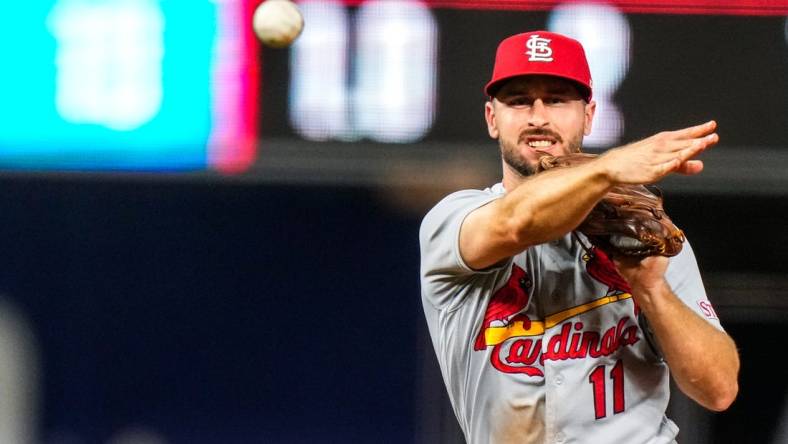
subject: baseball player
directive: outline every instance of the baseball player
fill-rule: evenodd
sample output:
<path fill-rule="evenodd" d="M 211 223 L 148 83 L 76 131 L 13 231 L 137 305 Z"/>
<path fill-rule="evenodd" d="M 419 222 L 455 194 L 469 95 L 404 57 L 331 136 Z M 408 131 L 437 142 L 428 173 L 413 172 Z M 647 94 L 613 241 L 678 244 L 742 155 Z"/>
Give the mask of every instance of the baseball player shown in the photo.
<path fill-rule="evenodd" d="M 595 110 L 589 69 L 582 44 L 561 34 L 539 31 L 513 35 L 499 43 L 491 80 L 486 86 L 485 118 L 490 137 L 498 139 L 502 160 L 502 181 L 484 190 L 462 190 L 447 196 L 424 217 L 420 231 L 422 302 L 432 341 L 455 414 L 468 443 L 675 443 L 679 429 L 665 414 L 669 398 L 669 377 L 689 397 L 707 409 L 724 411 L 737 396 L 739 360 L 735 344 L 723 329 L 705 293 L 696 260 L 688 241 L 676 257 L 651 256 L 639 261 L 611 258 L 574 230 L 609 189 L 618 184 L 649 184 L 675 173 L 690 175 L 699 173 L 704 165 L 694 157 L 718 142 L 714 121 L 675 131 L 663 132 L 632 144 L 609 150 L 588 164 L 533 174 L 540 150 L 556 156 L 580 150 L 584 136 L 590 134 Z"/>

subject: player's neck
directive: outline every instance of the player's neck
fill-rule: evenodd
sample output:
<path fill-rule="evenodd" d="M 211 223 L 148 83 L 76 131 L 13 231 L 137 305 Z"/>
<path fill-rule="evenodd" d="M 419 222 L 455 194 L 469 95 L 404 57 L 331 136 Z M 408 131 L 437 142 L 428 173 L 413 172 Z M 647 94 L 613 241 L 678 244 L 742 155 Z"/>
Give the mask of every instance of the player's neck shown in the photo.
<path fill-rule="evenodd" d="M 512 168 L 508 165 L 504 163 L 503 173 L 502 178 L 502 182 L 504 189 L 508 192 L 512 191 L 525 181 L 529 176 L 525 176 L 521 174 Z"/>

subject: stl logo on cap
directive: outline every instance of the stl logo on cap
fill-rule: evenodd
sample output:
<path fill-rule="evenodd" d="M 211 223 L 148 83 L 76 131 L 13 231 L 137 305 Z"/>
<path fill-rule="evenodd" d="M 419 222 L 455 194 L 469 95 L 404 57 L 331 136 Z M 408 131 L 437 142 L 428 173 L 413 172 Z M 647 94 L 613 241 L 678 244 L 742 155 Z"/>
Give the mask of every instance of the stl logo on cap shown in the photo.
<path fill-rule="evenodd" d="M 552 50 L 549 45 L 551 41 L 550 39 L 544 38 L 536 34 L 530 36 L 526 43 L 527 49 L 526 54 L 530 56 L 528 60 L 530 61 L 549 62 L 553 62 L 552 54 Z"/>

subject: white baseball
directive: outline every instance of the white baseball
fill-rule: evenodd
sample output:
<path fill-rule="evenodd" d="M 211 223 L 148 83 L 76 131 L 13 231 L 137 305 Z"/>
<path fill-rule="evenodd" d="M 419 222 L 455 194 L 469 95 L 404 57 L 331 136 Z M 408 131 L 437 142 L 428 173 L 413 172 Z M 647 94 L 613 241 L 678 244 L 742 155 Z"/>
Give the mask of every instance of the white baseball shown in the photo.
<path fill-rule="evenodd" d="M 263 44 L 275 48 L 281 48 L 289 46 L 302 32 L 304 24 L 303 17 L 295 4 L 289 0 L 264 0 L 256 9 L 253 16 L 253 27 L 257 36 Z"/>

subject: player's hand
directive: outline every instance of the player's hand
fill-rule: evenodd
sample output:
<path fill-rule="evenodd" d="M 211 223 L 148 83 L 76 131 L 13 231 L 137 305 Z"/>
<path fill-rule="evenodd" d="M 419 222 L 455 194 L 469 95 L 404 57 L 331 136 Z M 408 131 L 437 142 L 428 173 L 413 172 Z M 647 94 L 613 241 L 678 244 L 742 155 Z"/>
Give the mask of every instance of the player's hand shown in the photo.
<path fill-rule="evenodd" d="M 694 158 L 718 142 L 720 137 L 714 132 L 716 128 L 716 121 L 710 121 L 703 124 L 674 131 L 662 132 L 637 142 L 621 147 L 609 150 L 598 159 L 600 166 L 613 184 L 647 184 L 656 182 L 671 173 L 677 173 L 689 175 L 699 173 L 703 168 L 703 162 Z"/>
<path fill-rule="evenodd" d="M 629 257 L 622 257 L 614 258 L 613 260 L 621 276 L 630 284 L 633 296 L 637 299 L 660 293 L 668 284 L 664 277 L 666 271 L 669 263 L 669 258 L 662 256 L 650 256 L 639 260 Z"/>

